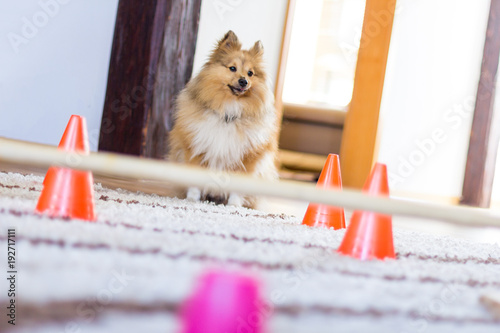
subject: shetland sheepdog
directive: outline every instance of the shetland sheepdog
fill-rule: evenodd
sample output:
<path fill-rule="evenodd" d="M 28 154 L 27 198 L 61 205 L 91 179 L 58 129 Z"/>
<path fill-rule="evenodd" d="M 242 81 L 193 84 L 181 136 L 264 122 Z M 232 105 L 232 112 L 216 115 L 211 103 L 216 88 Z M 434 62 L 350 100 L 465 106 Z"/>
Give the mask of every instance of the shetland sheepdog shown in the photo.
<path fill-rule="evenodd" d="M 235 32 L 229 31 L 217 43 L 208 60 L 197 75 L 191 79 L 176 99 L 176 110 L 174 116 L 174 125 L 169 135 L 169 161 L 201 166 L 214 171 L 214 182 L 202 188 L 187 188 L 186 199 L 197 201 L 212 201 L 216 203 L 254 208 L 257 203 L 257 198 L 236 193 L 228 193 L 224 188 L 224 182 L 215 180 L 223 172 L 241 172 L 255 177 L 273 180 L 278 178 L 276 163 L 278 144 L 279 120 L 274 104 L 274 98 L 263 63 L 263 45 L 259 40 L 249 50 L 244 50 Z"/>

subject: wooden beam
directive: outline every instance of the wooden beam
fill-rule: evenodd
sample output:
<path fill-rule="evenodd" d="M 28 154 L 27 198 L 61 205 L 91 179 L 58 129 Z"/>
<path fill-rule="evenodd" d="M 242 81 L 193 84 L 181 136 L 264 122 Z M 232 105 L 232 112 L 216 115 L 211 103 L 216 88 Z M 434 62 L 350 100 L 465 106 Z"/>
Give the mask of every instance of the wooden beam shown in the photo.
<path fill-rule="evenodd" d="M 366 5 L 360 45 L 357 62 L 352 99 L 347 113 L 341 145 L 340 156 L 343 180 L 343 186 L 348 187 L 361 188 L 369 174 L 377 156 L 379 114 L 392 29 L 396 4 L 396 0 L 367 0 Z"/>
<path fill-rule="evenodd" d="M 233 173 L 226 173 L 224 185 L 219 181 L 214 181 L 214 173 L 205 168 L 184 165 L 151 159 L 126 156 L 108 153 L 91 153 L 87 155 L 73 152 L 66 152 L 54 147 L 7 139 L 0 137 L 0 163 L 4 161 L 21 165 L 46 166 L 56 166 L 81 170 L 89 170 L 96 174 L 130 179 L 153 180 L 159 182 L 167 182 L 174 185 L 203 187 L 208 184 L 219 185 L 225 191 L 245 194 L 278 197 L 307 202 L 313 202 L 355 210 L 375 211 L 382 214 L 411 216 L 434 220 L 442 220 L 461 226 L 484 227 L 500 227 L 500 216 L 472 208 L 404 200 L 366 194 L 361 191 L 345 189 L 341 190 L 317 188 L 315 184 L 295 181 L 272 181 L 256 178 L 245 174 Z"/>
<path fill-rule="evenodd" d="M 277 76 L 275 84 L 275 103 L 276 109 L 279 114 L 280 118 L 283 114 L 283 102 L 282 98 L 286 69 L 289 50 L 291 36 L 293 23 L 293 19 L 295 12 L 296 0 L 288 0 L 287 9 L 285 19 L 285 23 L 283 29 L 282 42 Z"/>
<path fill-rule="evenodd" d="M 188 80 L 191 75 L 198 25 L 201 0 L 154 0 L 148 1 L 120 0 L 116 20 L 108 77 L 108 81 L 100 133 L 99 150 L 142 156 L 162 158 L 164 154 L 166 135 L 175 96 Z"/>
<path fill-rule="evenodd" d="M 462 193 L 461 204 L 486 208 L 490 206 L 497 151 L 500 134 L 500 127 L 495 125 L 500 119 L 494 120 L 494 112 L 495 90 L 500 52 L 500 0 L 492 0 L 491 2 L 486 34 L 481 71 L 476 98 L 476 102 L 471 131 Z"/>
<path fill-rule="evenodd" d="M 168 151 L 167 140 L 168 135 L 173 125 L 173 114 L 175 107 L 175 98 L 184 87 L 191 77 L 192 73 L 198 32 L 198 28 L 201 4 L 201 0 L 185 0 L 181 1 L 169 1 L 168 19 L 165 26 L 165 36 L 157 72 L 155 90 L 153 96 L 153 107 L 147 122 L 144 146 L 144 157 L 163 158 Z"/>
<path fill-rule="evenodd" d="M 101 125 L 99 151 L 108 151 L 136 155 L 142 155 L 143 134 L 144 128 L 152 102 L 152 97 L 154 82 L 163 40 L 163 34 L 166 18 L 168 1 L 164 0 L 141 1 L 129 0 L 119 0 L 109 68 L 107 88 Z"/>

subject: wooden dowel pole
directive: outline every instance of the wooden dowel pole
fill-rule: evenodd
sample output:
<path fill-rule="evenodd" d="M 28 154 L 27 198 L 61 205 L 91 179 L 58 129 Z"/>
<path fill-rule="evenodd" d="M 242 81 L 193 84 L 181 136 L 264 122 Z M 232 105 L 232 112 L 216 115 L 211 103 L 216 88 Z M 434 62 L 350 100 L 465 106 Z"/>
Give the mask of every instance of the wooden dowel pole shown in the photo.
<path fill-rule="evenodd" d="M 281 181 L 273 182 L 238 174 L 228 174 L 156 160 L 106 153 L 92 153 L 85 155 L 60 151 L 56 147 L 45 146 L 8 139 L 0 138 L 0 160 L 12 163 L 47 167 L 51 165 L 91 171 L 96 173 L 127 178 L 165 181 L 178 185 L 216 188 L 230 192 L 237 192 L 246 194 L 270 196 L 325 204 L 353 209 L 371 211 L 387 214 L 409 216 L 449 222 L 461 226 L 486 227 L 495 227 L 500 228 L 500 217 L 491 213 L 471 208 L 442 205 L 389 198 L 369 196 L 359 191 L 345 189 L 341 191 L 319 189 L 313 184 L 302 183 L 293 181 Z"/>

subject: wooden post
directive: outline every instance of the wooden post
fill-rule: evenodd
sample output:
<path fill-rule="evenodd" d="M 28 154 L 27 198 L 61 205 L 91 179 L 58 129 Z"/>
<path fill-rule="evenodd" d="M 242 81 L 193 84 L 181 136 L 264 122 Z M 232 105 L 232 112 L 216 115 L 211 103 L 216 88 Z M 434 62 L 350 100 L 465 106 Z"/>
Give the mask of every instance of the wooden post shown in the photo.
<path fill-rule="evenodd" d="M 174 97 L 191 76 L 197 33 L 201 0 L 152 0 L 148 1 L 120 0 L 116 20 L 108 77 L 108 82 L 100 131 L 99 150 L 135 155 L 160 158 L 166 153 L 164 144 L 171 120 Z"/>
<path fill-rule="evenodd" d="M 283 99 L 282 99 L 286 69 L 289 50 L 292 29 L 294 13 L 295 13 L 296 0 L 288 0 L 285 22 L 283 29 L 282 42 L 277 76 L 275 84 L 275 103 L 276 109 L 281 119 L 283 112 Z"/>
<path fill-rule="evenodd" d="M 196 45 L 201 4 L 201 0 L 184 0 L 182 1 L 168 1 L 171 7 L 165 27 L 165 36 L 157 73 L 155 90 L 153 96 L 153 108 L 147 123 L 147 130 L 145 135 L 144 156 L 158 158 L 162 158 L 167 152 L 167 136 L 173 125 L 172 117 L 175 106 L 175 98 L 184 87 L 191 77 L 192 73 Z"/>
<path fill-rule="evenodd" d="M 342 138 L 340 155 L 343 183 L 345 187 L 361 188 L 369 174 L 377 155 L 379 114 L 392 29 L 396 4 L 396 0 L 367 0 L 356 69 L 352 100 L 346 116 Z"/>
<path fill-rule="evenodd" d="M 495 90 L 500 52 L 500 0 L 492 0 L 491 2 L 482 61 L 480 78 L 477 92 L 475 108 L 472 125 L 462 193 L 461 204 L 486 208 L 490 206 L 497 151 L 500 134 L 500 128 L 497 123 L 500 119 L 494 119 L 494 110 Z"/>

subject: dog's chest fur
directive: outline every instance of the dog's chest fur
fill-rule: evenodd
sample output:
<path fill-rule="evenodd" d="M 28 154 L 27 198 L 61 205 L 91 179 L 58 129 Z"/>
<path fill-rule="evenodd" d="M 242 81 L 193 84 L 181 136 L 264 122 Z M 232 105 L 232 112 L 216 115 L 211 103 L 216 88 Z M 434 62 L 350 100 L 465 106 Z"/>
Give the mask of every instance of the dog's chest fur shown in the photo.
<path fill-rule="evenodd" d="M 202 120 L 194 122 L 189 125 L 189 129 L 192 135 L 192 141 L 190 147 L 192 153 L 192 157 L 198 156 L 202 156 L 202 162 L 207 164 L 209 168 L 221 170 L 229 170 L 244 169 L 243 160 L 250 150 L 253 150 L 267 143 L 271 134 L 270 128 L 266 126 L 266 122 L 260 121 L 253 123 L 244 122 L 242 118 L 243 110 L 238 102 L 234 102 L 226 105 L 225 114 L 222 118 L 220 114 L 207 109 Z"/>

